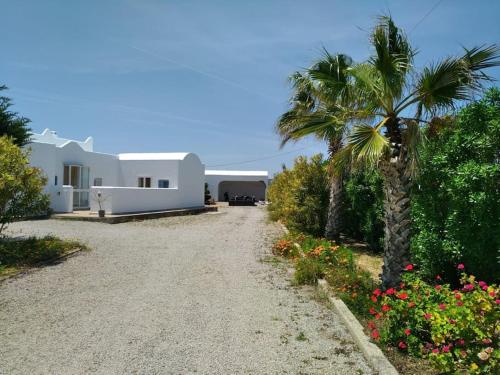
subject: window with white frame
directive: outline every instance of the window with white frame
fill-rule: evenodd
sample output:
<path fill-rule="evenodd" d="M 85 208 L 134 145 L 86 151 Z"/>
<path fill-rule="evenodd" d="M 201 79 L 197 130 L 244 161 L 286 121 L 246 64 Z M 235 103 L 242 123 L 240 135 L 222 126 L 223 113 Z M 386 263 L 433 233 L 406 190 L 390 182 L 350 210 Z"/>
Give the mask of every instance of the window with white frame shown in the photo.
<path fill-rule="evenodd" d="M 139 177 L 138 180 L 138 187 L 143 188 L 151 188 L 151 177 Z"/>
<path fill-rule="evenodd" d="M 158 182 L 158 188 L 169 188 L 169 180 L 167 179 L 159 179 Z"/>

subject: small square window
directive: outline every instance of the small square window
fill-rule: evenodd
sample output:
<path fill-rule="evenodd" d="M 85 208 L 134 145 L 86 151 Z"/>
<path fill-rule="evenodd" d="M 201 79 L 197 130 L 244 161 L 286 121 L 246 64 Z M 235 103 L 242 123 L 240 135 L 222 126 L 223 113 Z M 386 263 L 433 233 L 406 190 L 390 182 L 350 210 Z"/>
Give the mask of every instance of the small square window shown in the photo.
<path fill-rule="evenodd" d="M 99 177 L 95 177 L 97 178 L 94 178 L 94 181 L 93 186 L 104 186 L 102 185 L 103 183 L 103 179 Z"/>
<path fill-rule="evenodd" d="M 158 188 L 169 188 L 169 180 L 161 179 L 159 180 L 158 181 Z"/>

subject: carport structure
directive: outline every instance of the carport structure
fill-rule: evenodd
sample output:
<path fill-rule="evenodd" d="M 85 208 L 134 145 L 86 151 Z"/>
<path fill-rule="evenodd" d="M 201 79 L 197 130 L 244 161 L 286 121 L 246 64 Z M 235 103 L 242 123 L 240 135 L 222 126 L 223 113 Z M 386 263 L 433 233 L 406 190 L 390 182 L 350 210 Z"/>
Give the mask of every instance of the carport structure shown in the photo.
<path fill-rule="evenodd" d="M 223 201 L 225 192 L 231 198 L 237 195 L 240 196 L 249 196 L 254 197 L 258 200 L 265 200 L 266 191 L 268 184 L 268 171 L 246 171 L 224 170 L 205 170 L 205 179 L 212 197 L 217 201 Z"/>

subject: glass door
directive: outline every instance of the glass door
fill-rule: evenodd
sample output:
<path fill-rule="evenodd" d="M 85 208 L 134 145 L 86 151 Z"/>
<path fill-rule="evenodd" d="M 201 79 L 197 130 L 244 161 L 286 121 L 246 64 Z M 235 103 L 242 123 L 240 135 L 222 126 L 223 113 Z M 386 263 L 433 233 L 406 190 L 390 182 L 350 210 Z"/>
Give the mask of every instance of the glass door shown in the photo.
<path fill-rule="evenodd" d="M 64 169 L 63 180 L 64 185 L 69 185 L 73 186 L 73 209 L 85 209 L 89 208 L 89 167 L 82 166 L 78 165 L 64 165 Z"/>

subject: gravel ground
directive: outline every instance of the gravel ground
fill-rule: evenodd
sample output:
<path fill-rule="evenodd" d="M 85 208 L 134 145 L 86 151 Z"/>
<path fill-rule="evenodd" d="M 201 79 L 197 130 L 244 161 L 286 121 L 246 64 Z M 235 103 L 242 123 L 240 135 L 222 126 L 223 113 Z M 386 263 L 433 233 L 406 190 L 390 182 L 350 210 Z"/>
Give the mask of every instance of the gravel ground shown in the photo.
<path fill-rule="evenodd" d="M 291 287 L 284 264 L 273 262 L 269 252 L 271 242 L 279 233 L 279 227 L 267 222 L 265 209 L 261 207 L 233 207 L 222 209 L 221 213 L 113 225 L 94 223 L 51 220 L 15 223 L 9 229 L 11 234 L 53 234 L 66 238 L 76 238 L 88 244 L 93 250 L 0 284 L 0 374 L 344 374 L 368 374 L 372 372 L 338 317 L 324 305 L 315 301 L 313 289 Z"/>

